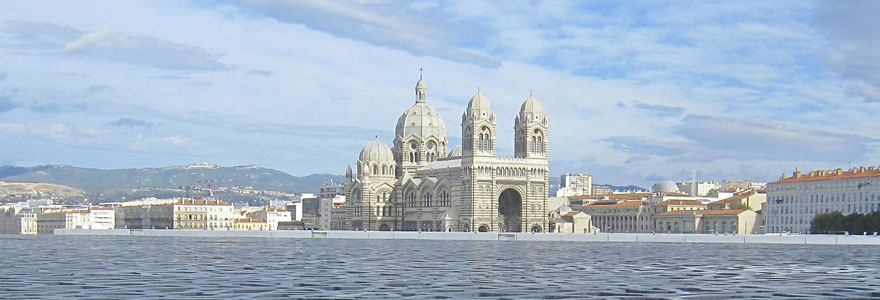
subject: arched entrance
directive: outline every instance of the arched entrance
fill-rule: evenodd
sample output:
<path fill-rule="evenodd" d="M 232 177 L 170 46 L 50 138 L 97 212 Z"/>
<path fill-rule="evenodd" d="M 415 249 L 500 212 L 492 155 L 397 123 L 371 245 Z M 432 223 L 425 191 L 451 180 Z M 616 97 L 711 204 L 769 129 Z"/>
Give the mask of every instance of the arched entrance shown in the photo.
<path fill-rule="evenodd" d="M 478 232 L 488 232 L 489 230 L 488 226 L 484 225 L 482 225 L 478 228 Z"/>
<path fill-rule="evenodd" d="M 533 233 L 538 233 L 542 232 L 541 227 L 538 225 L 536 224 L 532 226 L 530 231 Z"/>
<path fill-rule="evenodd" d="M 390 226 L 384 223 L 379 226 L 379 231 L 390 231 Z"/>
<path fill-rule="evenodd" d="M 501 232 L 522 232 L 522 197 L 515 189 L 505 189 L 499 197 L 498 208 L 500 228 Z"/>

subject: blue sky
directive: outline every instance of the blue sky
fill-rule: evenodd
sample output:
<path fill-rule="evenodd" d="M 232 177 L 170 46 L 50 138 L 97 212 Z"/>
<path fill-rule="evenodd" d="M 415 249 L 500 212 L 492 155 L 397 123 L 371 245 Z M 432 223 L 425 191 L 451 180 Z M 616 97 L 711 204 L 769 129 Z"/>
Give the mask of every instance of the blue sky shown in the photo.
<path fill-rule="evenodd" d="M 444 116 L 451 144 L 460 144 L 460 115 L 478 86 L 489 98 L 498 117 L 500 154 L 512 155 L 512 121 L 530 89 L 542 102 L 551 122 L 550 141 L 551 173 L 588 172 L 599 183 L 647 185 L 661 179 L 684 180 L 694 168 L 701 180 L 737 179 L 772 180 L 784 172 L 878 164 L 880 157 L 880 22 L 874 20 L 880 1 L 815 2 L 811 1 L 700 2 L 454 1 L 312 1 L 3 1 L 0 12 L 0 164 L 22 165 L 61 164 L 102 168 L 130 168 L 188 164 L 205 160 L 223 165 L 261 165 L 297 175 L 344 172 L 345 166 L 354 162 L 361 147 L 376 135 L 390 145 L 398 115 L 414 102 L 414 84 L 422 67 L 428 84 L 428 102 Z"/>

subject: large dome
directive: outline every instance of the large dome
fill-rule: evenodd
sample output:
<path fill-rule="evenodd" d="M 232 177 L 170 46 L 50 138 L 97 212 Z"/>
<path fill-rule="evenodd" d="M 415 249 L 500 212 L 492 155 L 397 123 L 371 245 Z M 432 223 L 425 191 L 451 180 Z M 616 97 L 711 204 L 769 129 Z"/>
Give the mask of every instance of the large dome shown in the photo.
<path fill-rule="evenodd" d="M 439 113 L 426 103 L 427 86 L 421 76 L 416 86 L 416 103 L 404 112 L 398 120 L 396 128 L 396 137 L 404 139 L 414 135 L 421 140 L 433 136 L 440 141 L 445 141 L 446 135 L 445 123 Z"/>
<path fill-rule="evenodd" d="M 446 131 L 445 124 L 440 114 L 426 103 L 422 102 L 414 105 L 405 111 L 398 120 L 396 128 L 396 135 L 402 138 L 406 138 L 413 135 L 423 139 L 433 135 L 439 140 L 443 140 L 446 136 Z"/>
<path fill-rule="evenodd" d="M 652 192 L 673 193 L 679 193 L 680 191 L 676 183 L 670 180 L 668 180 L 661 182 L 657 183 L 652 186 Z"/>
<path fill-rule="evenodd" d="M 385 164 L 392 165 L 395 163 L 394 156 L 391 148 L 377 138 L 376 139 L 366 144 L 360 153 L 359 160 L 366 163 L 377 165 L 381 165 Z"/>

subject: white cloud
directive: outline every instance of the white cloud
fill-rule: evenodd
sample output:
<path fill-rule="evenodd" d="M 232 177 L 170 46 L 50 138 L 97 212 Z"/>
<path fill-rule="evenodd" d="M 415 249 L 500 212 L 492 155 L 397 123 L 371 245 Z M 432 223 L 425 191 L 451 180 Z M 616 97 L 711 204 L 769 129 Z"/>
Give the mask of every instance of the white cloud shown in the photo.
<path fill-rule="evenodd" d="M 843 77 L 857 82 L 850 95 L 863 98 L 867 102 L 880 102 L 876 90 L 880 89 L 880 55 L 880 32 L 877 25 L 877 13 L 880 9 L 880 1 L 860 0 L 858 1 L 824 1 L 817 8 L 813 17 L 814 22 L 822 33 L 827 36 L 831 43 L 831 47 L 821 56 L 821 61 L 831 69 Z"/>
<path fill-rule="evenodd" d="M 64 49 L 66 53 L 115 62 L 175 70 L 195 70 L 212 71 L 225 70 L 229 68 L 214 56 L 208 53 L 202 48 L 179 44 L 147 36 L 130 36 L 111 30 L 102 30 L 84 34 L 74 41 L 65 44 Z"/>
<path fill-rule="evenodd" d="M 90 127 L 106 132 L 105 138 L 83 140 L 104 148 L 139 150 L 129 164 L 162 163 L 162 159 L 145 159 L 147 153 L 185 152 L 210 161 L 264 165 L 301 175 L 317 172 L 340 172 L 375 134 L 389 143 L 398 115 L 413 103 L 413 87 L 420 67 L 425 67 L 430 104 L 440 111 L 448 127 L 448 138 L 457 140 L 461 112 L 478 85 L 489 97 L 498 117 L 500 154 L 512 153 L 512 119 L 532 88 L 550 117 L 552 173 L 583 172 L 594 174 L 598 182 L 620 184 L 637 183 L 653 172 L 672 179 L 682 170 L 743 177 L 765 174 L 776 177 L 779 169 L 809 165 L 802 161 L 754 161 L 775 158 L 762 152 L 786 148 L 777 142 L 766 149 L 743 148 L 732 142 L 702 143 L 717 134 L 742 135 L 756 130 L 759 137 L 804 146 L 813 137 L 828 143 L 852 143 L 852 150 L 808 149 L 809 163 L 826 168 L 847 162 L 868 163 L 880 159 L 871 143 L 880 129 L 875 105 L 847 100 L 876 93 L 877 87 L 865 79 L 841 78 L 816 59 L 820 53 L 845 44 L 823 39 L 811 25 L 812 3 L 739 2 L 723 3 L 681 3 L 483 2 L 473 1 L 425 3 L 260 2 L 243 1 L 241 5 L 210 2 L 145 2 L 37 3 L 2 7 L 0 19 L 34 21 L 0 28 L 0 60 L 8 77 L 0 86 L 11 102 L 24 106 L 3 113 L 4 121 L 32 124 L 74 124 L 84 132 Z M 163 126 L 106 126 L 123 118 L 146 120 Z M 56 155 L 28 156 L 27 160 L 52 163 Z M 228 68 L 226 72 L 202 72 L 218 63 Z M 158 54 L 182 57 L 167 63 Z M 188 139 L 199 147 L 174 144 Z M 180 156 L 158 156 L 179 163 Z M 715 123 L 729 124 L 730 128 L 715 128 Z M 89 87 L 111 87 L 90 92 Z"/>
<path fill-rule="evenodd" d="M 479 53 L 476 49 L 463 49 L 458 43 L 479 37 L 478 32 L 471 32 L 477 28 L 462 24 L 450 23 L 447 18 L 433 16 L 422 11 L 432 6 L 418 5 L 408 8 L 399 5 L 381 2 L 347 3 L 335 1 L 319 1 L 315 2 L 287 1 L 242 0 L 238 2 L 243 8 L 287 23 L 300 24 L 341 37 L 363 41 L 374 45 L 403 50 L 417 56 L 427 55 L 441 58 L 456 62 L 473 64 L 485 67 L 498 67 L 500 62 L 487 55 Z"/>
<path fill-rule="evenodd" d="M 880 140 L 855 134 L 837 133 L 778 122 L 763 120 L 759 121 L 743 120 L 712 116 L 688 115 L 682 119 L 681 123 L 673 127 L 675 138 L 637 137 L 628 136 L 607 138 L 602 140 L 611 143 L 613 148 L 635 155 L 654 155 L 664 157 L 673 162 L 711 162 L 721 160 L 765 161 L 802 161 L 840 163 L 865 160 L 867 156 L 876 153 Z"/>

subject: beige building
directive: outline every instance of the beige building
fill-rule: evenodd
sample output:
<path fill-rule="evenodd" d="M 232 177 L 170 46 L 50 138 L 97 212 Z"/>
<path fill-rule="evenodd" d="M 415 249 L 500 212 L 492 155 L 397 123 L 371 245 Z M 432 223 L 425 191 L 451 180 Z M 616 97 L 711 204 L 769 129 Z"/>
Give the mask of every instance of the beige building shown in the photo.
<path fill-rule="evenodd" d="M 177 203 L 173 204 L 173 229 L 206 229 L 213 230 L 230 229 L 234 228 L 234 222 L 235 212 L 232 204 L 218 200 L 210 200 L 180 199 Z"/>
<path fill-rule="evenodd" d="M 720 233 L 743 234 L 757 233 L 757 214 L 753 211 L 745 209 L 729 209 L 727 210 L 677 210 L 660 213 L 655 216 L 655 229 L 658 232 L 677 233 Z"/>
<path fill-rule="evenodd" d="M 658 214 L 666 212 L 674 211 L 687 210 L 702 210 L 706 209 L 707 205 L 698 200 L 666 200 L 661 202 L 660 202 L 653 205 L 653 210 L 654 214 Z"/>
<path fill-rule="evenodd" d="M 120 203 L 114 208 L 115 214 L 115 228 L 126 229 L 212 229 L 218 230 L 234 228 L 233 220 L 236 214 L 233 205 L 219 200 L 213 199 L 174 198 L 172 199 L 158 199 L 140 200 Z"/>
<path fill-rule="evenodd" d="M 497 232 L 546 231 L 548 226 L 547 205 L 549 181 L 548 156 L 548 144 L 549 122 L 538 100 L 531 96 L 524 101 L 514 121 L 514 157 L 498 157 L 496 153 L 496 117 L 486 96 L 479 92 L 471 98 L 461 118 L 462 137 L 461 146 L 448 151 L 445 122 L 438 112 L 427 103 L 427 89 L 425 81 L 420 78 L 415 87 L 415 105 L 404 111 L 398 120 L 392 148 L 377 139 L 366 144 L 361 152 L 356 163 L 356 173 L 349 167 L 346 173 L 346 229 L 450 231 L 484 231 Z"/>
<path fill-rule="evenodd" d="M 39 234 L 53 234 L 55 229 L 85 229 L 89 227 L 89 214 L 88 210 L 64 210 L 60 211 L 56 211 L 39 214 L 37 218 L 37 228 Z"/>
<path fill-rule="evenodd" d="M 580 211 L 576 211 L 567 206 L 562 206 L 550 213 L 549 217 L 550 221 L 549 231 L 557 233 L 596 233 L 600 230 L 593 225 L 591 216 Z"/>
<path fill-rule="evenodd" d="M 173 204 L 167 203 L 165 204 L 151 204 L 118 206 L 115 208 L 116 228 L 123 229 L 174 229 L 174 223 Z"/>
<path fill-rule="evenodd" d="M 603 232 L 627 232 L 631 233 L 640 232 L 651 232 L 653 223 L 652 214 L 653 209 L 647 201 L 623 201 L 619 202 L 613 201 L 609 202 L 603 201 L 586 205 L 581 207 L 581 211 L 591 216 L 593 225 Z"/>
<path fill-rule="evenodd" d="M 257 231 L 266 231 L 270 230 L 270 223 L 264 220 L 240 219 L 234 219 L 234 230 Z"/>
<path fill-rule="evenodd" d="M 754 190 L 746 190 L 735 194 L 731 197 L 709 203 L 707 209 L 713 210 L 734 209 L 749 209 L 755 211 L 760 210 L 762 206 L 766 201 L 766 193 L 760 193 Z"/>

